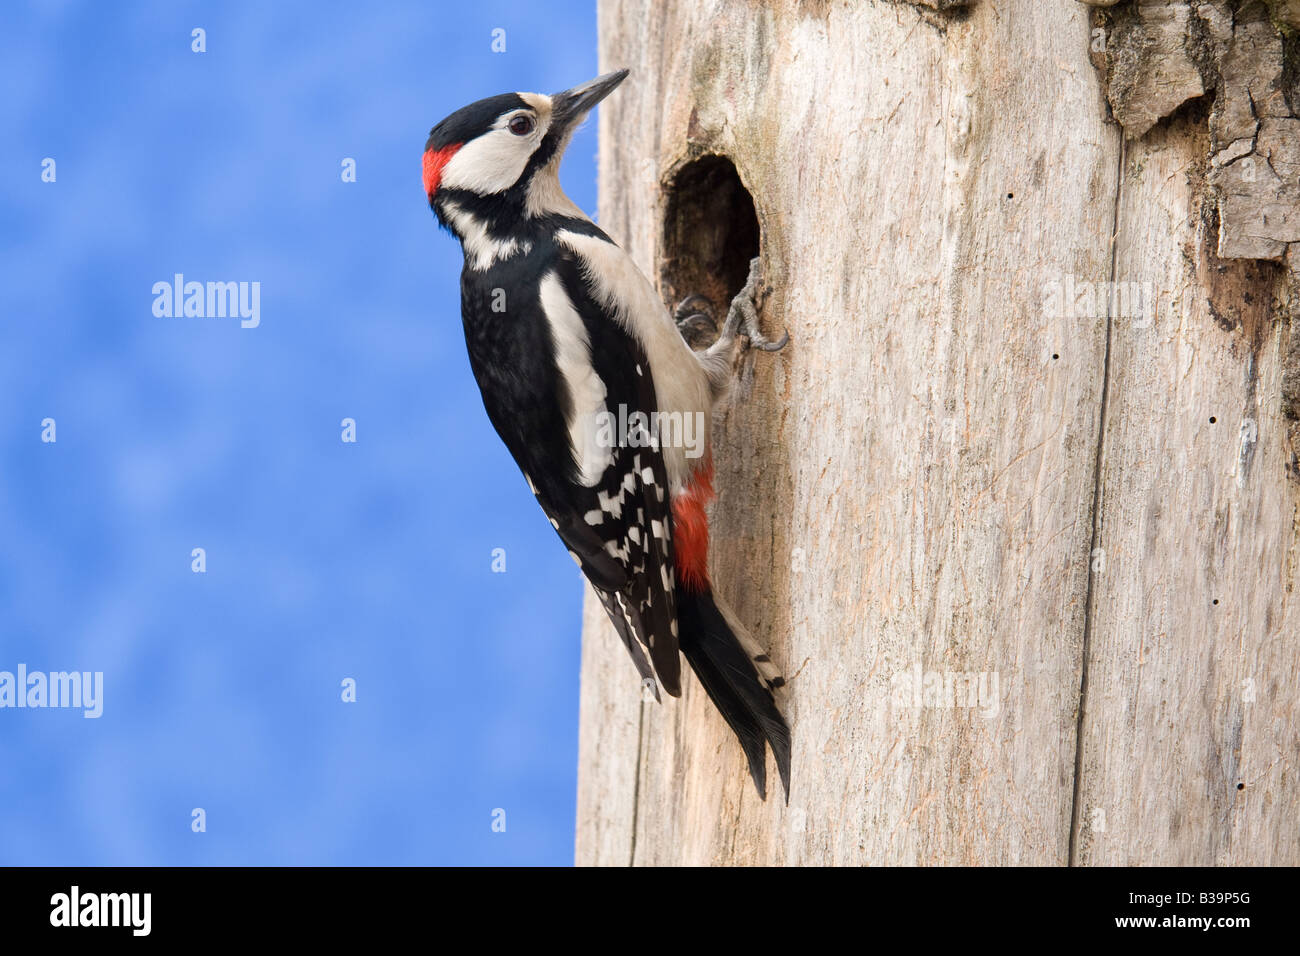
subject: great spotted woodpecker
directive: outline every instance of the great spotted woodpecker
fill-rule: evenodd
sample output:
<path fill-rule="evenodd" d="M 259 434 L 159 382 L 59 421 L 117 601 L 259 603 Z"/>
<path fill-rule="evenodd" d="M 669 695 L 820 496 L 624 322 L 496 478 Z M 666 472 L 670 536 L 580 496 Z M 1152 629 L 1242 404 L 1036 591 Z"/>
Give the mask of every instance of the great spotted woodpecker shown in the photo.
<path fill-rule="evenodd" d="M 744 342 L 770 351 L 787 341 L 768 343 L 756 328 L 757 258 L 745 289 L 735 298 L 717 342 L 702 351 L 691 350 L 656 291 L 630 258 L 561 189 L 557 170 L 572 133 L 588 112 L 628 75 L 623 69 L 554 95 L 508 93 L 483 99 L 453 113 L 433 127 L 423 155 L 423 186 L 438 221 L 461 241 L 465 258 L 461 283 L 463 323 L 469 358 L 489 418 L 516 461 L 545 513 L 599 597 L 648 689 L 681 695 L 679 648 L 742 745 L 759 796 L 766 796 L 766 746 L 770 744 L 788 801 L 791 736 L 772 694 L 784 681 L 749 633 L 712 590 L 708 568 L 708 503 L 713 495 L 713 467 L 707 434 L 713 405 L 727 393 Z M 701 423 L 704 447 L 666 438 L 647 422 Z M 609 428 L 612 421 L 635 423 L 631 430 Z"/>

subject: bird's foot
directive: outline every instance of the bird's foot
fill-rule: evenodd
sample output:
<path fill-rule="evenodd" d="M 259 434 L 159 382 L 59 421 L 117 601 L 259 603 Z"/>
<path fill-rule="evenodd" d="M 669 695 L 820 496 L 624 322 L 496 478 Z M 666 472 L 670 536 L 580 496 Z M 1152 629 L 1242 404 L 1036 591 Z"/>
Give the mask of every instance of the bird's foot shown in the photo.
<path fill-rule="evenodd" d="M 777 340 L 768 340 L 759 329 L 758 314 L 760 302 L 770 291 L 761 285 L 761 259 L 756 257 L 751 260 L 746 284 L 731 300 L 724 326 L 719 333 L 711 314 L 713 304 L 702 295 L 691 295 L 681 301 L 674 313 L 676 324 L 706 373 L 715 400 L 726 394 L 737 377 L 746 378 L 742 371 L 751 366 L 741 362 L 741 357 L 751 349 L 773 352 L 784 348 L 790 339 L 787 331 Z"/>
<path fill-rule="evenodd" d="M 742 350 L 753 348 L 769 352 L 780 351 L 789 341 L 788 331 L 783 332 L 779 340 L 768 340 L 759 329 L 758 316 L 760 298 L 765 299 L 769 290 L 761 285 L 761 259 L 756 257 L 751 260 L 746 284 L 733 299 L 730 305 L 726 323 L 717 341 L 710 350 L 727 351 L 731 349 L 738 335 L 743 335 Z"/>
<path fill-rule="evenodd" d="M 784 332 L 779 340 L 771 341 L 764 336 L 758 327 L 758 311 L 761 295 L 764 299 L 768 290 L 762 288 L 760 280 L 761 270 L 760 259 L 756 256 L 751 262 L 746 284 L 732 300 L 724 327 L 715 342 L 699 356 L 716 399 L 727 390 L 733 377 L 750 366 L 739 361 L 750 348 L 771 352 L 781 350 L 789 341 L 788 332 Z"/>

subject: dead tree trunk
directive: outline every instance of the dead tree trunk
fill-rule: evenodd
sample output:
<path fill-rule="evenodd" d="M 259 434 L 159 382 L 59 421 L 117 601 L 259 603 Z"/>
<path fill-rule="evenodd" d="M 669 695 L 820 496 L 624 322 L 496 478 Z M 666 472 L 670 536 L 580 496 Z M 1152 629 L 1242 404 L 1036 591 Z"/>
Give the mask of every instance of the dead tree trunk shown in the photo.
<path fill-rule="evenodd" d="M 592 599 L 584 623 L 577 859 L 580 864 L 1300 864 L 1297 685 L 1300 674 L 1300 494 L 1293 441 L 1300 404 L 1300 57 L 1289 2 L 1097 2 L 1098 10 L 1065 0 L 808 2 L 600 0 L 601 66 L 633 73 L 602 111 L 600 221 L 672 300 L 697 290 L 722 303 L 743 284 L 745 262 L 760 250 L 772 292 L 761 319 L 771 333 L 789 327 L 792 345 L 753 364 L 750 396 L 715 423 L 719 500 L 713 512 L 715 582 L 784 668 L 794 752 L 791 802 L 757 800 L 735 741 L 692 677 L 681 700 L 643 702 L 634 668 Z"/>

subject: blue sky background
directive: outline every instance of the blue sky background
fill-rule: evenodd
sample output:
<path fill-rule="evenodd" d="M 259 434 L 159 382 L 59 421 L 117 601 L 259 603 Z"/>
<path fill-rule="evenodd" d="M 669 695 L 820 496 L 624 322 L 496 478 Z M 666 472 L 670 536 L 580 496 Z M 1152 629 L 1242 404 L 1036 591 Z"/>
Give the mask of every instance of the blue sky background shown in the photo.
<path fill-rule="evenodd" d="M 430 126 L 466 102 L 512 89 L 553 92 L 597 75 L 594 0 L 562 3 L 56 3 L 0 6 L 0 300 L 0 669 L 104 671 L 104 716 L 93 721 L 72 710 L 0 710 L 0 864 L 533 864 L 573 861 L 581 581 L 486 418 L 465 354 L 458 303 L 459 246 L 436 227 L 420 188 L 420 155 Z M 178 272 L 195 281 L 260 281 L 261 327 L 241 330 L 237 319 L 155 318 L 151 287 Z M 595 121 L 574 137 L 561 177 L 582 208 L 595 210 Z M 359 701 L 342 703 L 340 681 L 355 677 Z M 41 443 L 41 419 L 57 420 L 57 443 Z M 341 442 L 342 418 L 357 420 L 357 444 Z M 191 53 L 192 28 L 206 29 L 207 53 Z M 191 572 L 193 547 L 206 548 L 207 573 Z M 342 158 L 356 159 L 357 183 L 341 182 Z M 194 807 L 207 811 L 207 833 L 190 831 Z M 492 573 L 492 549 L 505 548 L 507 573 Z M 56 159 L 57 182 L 41 182 L 43 158 Z M 495 27 L 506 29 L 506 53 L 490 50 Z M 506 832 L 492 832 L 493 809 L 506 810 Z"/>

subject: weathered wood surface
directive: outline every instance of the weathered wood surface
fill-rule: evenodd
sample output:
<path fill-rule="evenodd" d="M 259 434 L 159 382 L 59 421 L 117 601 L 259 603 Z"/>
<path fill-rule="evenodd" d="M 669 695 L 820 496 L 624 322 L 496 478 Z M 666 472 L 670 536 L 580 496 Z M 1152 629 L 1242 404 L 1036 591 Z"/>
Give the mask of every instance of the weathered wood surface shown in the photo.
<path fill-rule="evenodd" d="M 1161 306 L 1152 321 L 1115 320 L 1103 455 L 1099 548 L 1104 556 L 1095 579 L 1082 744 L 1080 861 L 1094 865 L 1300 863 L 1300 816 L 1297 812 L 1299 619 L 1295 594 L 1296 492 L 1284 478 L 1284 427 L 1279 416 L 1282 327 L 1270 322 L 1269 268 L 1254 262 L 1211 263 L 1193 171 L 1206 154 L 1205 119 L 1179 120 L 1129 147 L 1120 192 L 1117 273 L 1156 284 Z M 1211 302 L 1222 314 L 1238 309 L 1243 328 L 1226 329 L 1211 314 Z"/>
<path fill-rule="evenodd" d="M 791 678 L 784 705 L 795 739 L 790 806 L 757 800 L 735 741 L 692 677 L 681 700 L 643 703 L 631 663 L 592 599 L 584 617 L 577 858 L 579 864 L 834 864 L 1297 863 L 1296 695 L 1300 634 L 1295 607 L 1297 485 L 1285 477 L 1286 429 L 1278 411 L 1286 332 L 1271 297 L 1281 285 L 1282 266 L 1210 261 L 1203 174 L 1208 148 L 1205 117 L 1177 117 L 1128 142 L 1108 115 L 1103 79 L 1089 62 L 1090 10 L 1076 3 L 1006 0 L 943 13 L 906 3 L 600 0 L 602 67 L 633 74 L 602 110 L 600 223 L 659 281 L 666 193 L 678 168 L 701 152 L 728 155 L 756 202 L 771 296 L 762 321 L 793 336 L 784 353 L 756 358 L 751 395 L 716 423 L 719 501 L 714 511 L 714 580 Z M 1100 287 L 1117 278 L 1155 284 L 1162 305 L 1149 320 L 1123 317 L 1060 305 L 1062 286 Z M 904 692 L 913 671 L 986 675 L 984 708 Z"/>

